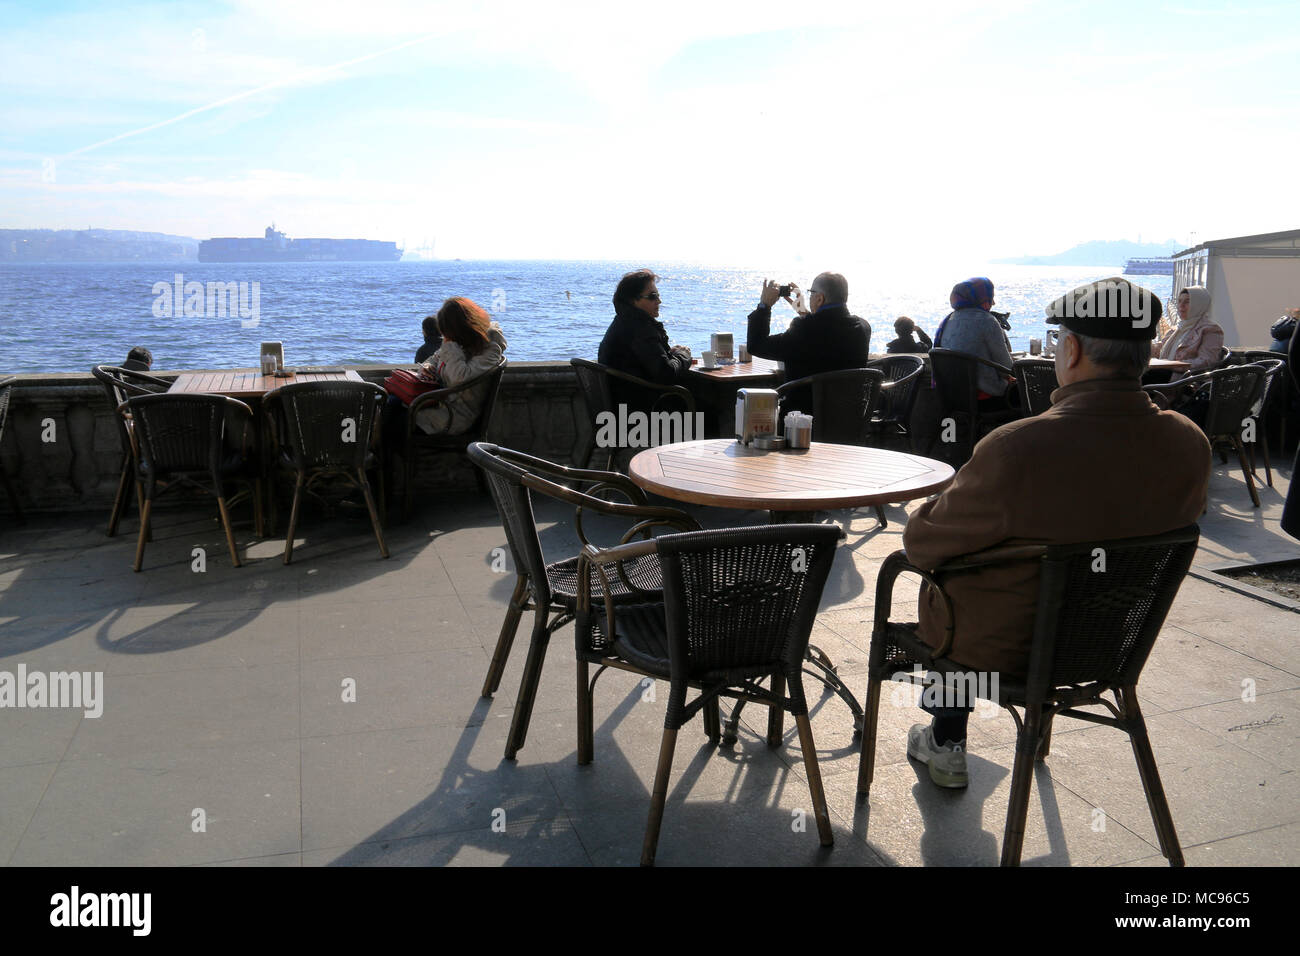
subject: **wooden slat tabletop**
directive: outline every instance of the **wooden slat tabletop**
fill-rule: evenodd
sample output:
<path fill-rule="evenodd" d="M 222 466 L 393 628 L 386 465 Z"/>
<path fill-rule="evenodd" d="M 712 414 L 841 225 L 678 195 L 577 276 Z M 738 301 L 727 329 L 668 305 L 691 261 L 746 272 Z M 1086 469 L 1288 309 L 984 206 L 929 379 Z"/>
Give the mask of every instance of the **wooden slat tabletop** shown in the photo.
<path fill-rule="evenodd" d="M 691 372 L 709 380 L 724 381 L 741 387 L 749 380 L 765 380 L 779 378 L 783 373 L 778 370 L 777 362 L 757 357 L 751 357 L 751 362 L 742 364 L 738 363 L 706 370 L 697 362 L 691 367 Z"/>
<path fill-rule="evenodd" d="M 954 469 L 942 462 L 914 455 L 873 448 L 816 442 L 807 450 L 760 451 L 725 438 L 661 446 L 640 452 L 630 462 L 629 475 L 640 487 L 675 500 L 729 508 L 786 511 L 809 511 L 901 502 L 924 497 L 942 490 L 953 479 Z"/>
<path fill-rule="evenodd" d="M 339 380 L 364 381 L 353 369 L 339 372 L 295 373 L 283 378 L 263 374 L 259 371 L 250 369 L 207 372 L 181 372 L 169 389 L 169 393 L 196 394 L 220 394 L 239 399 L 259 398 L 267 392 L 287 384 L 306 382 Z"/>
<path fill-rule="evenodd" d="M 1177 370 L 1184 370 L 1190 367 L 1190 363 L 1185 361 L 1157 358 L 1151 358 L 1149 361 L 1149 368 L 1167 368 Z"/>

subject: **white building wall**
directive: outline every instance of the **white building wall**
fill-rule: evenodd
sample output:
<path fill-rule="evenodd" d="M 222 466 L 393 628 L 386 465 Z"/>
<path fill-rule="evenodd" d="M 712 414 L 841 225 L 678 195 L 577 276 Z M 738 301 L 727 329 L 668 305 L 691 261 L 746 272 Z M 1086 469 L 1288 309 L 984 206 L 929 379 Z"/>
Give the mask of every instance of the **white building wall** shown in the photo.
<path fill-rule="evenodd" d="M 1219 256 L 1211 254 L 1210 258 L 1208 290 L 1212 299 L 1211 318 L 1224 329 L 1226 345 L 1230 347 L 1267 348 L 1270 342 L 1269 327 L 1287 308 L 1300 307 L 1300 258 L 1258 258 Z"/>

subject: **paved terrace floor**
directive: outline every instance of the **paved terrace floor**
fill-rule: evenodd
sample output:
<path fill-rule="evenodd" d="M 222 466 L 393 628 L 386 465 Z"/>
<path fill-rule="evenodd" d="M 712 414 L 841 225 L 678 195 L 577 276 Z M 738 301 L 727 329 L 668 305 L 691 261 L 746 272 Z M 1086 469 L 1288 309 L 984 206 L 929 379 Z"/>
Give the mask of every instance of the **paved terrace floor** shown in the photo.
<path fill-rule="evenodd" d="M 596 762 L 576 766 L 572 628 L 560 630 L 552 644 L 528 741 L 515 763 L 501 757 L 529 632 L 524 622 L 500 692 L 492 701 L 478 696 L 513 580 L 492 567 L 504 538 L 488 497 L 464 495 L 429 503 L 407 525 L 390 527 L 391 560 L 381 561 L 365 520 L 305 518 L 293 565 L 280 564 L 281 540 L 253 541 L 247 524 L 237 529 L 247 566 L 233 569 L 208 511 L 161 512 L 143 574 L 131 572 L 135 518 L 117 539 L 106 539 L 99 513 L 39 518 L 0 533 L 0 671 L 103 671 L 105 703 L 99 719 L 71 709 L 0 710 L 0 860 L 15 865 L 365 864 L 624 865 L 637 864 L 662 723 L 666 684 L 648 701 L 634 675 L 608 671 L 596 686 Z M 995 865 L 998 861 L 1013 755 L 1014 726 L 1004 711 L 970 722 L 970 789 L 941 792 L 905 754 L 905 729 L 923 716 L 888 685 L 883 699 L 878 764 L 870 808 L 855 801 L 857 751 L 847 710 L 837 698 L 814 696 L 813 724 L 835 832 L 834 849 L 819 849 L 813 823 L 795 833 L 796 812 L 810 805 L 792 720 L 778 749 L 764 744 L 765 710 L 750 708 L 735 748 L 711 748 L 697 719 L 680 737 L 659 852 L 659 865 Z M 1184 584 L 1138 690 L 1189 866 L 1300 863 L 1300 807 L 1296 783 L 1300 620 L 1295 612 L 1191 577 Z M 1063 720 L 1034 780 L 1023 858 L 1025 865 L 1162 865 L 1128 741 L 1118 730 Z M 888 529 L 874 534 L 871 512 L 835 513 L 852 528 L 837 558 L 814 635 L 862 696 L 877 561 L 898 547 L 906 509 L 893 507 Z M 1277 529 L 1288 465 L 1254 511 L 1239 474 L 1217 463 L 1198 566 L 1296 557 L 1296 547 Z M 557 553 L 574 546 L 570 513 L 542 506 L 543 542 Z M 759 515 L 700 510 L 704 524 L 757 523 Z M 191 548 L 207 548 L 207 571 L 191 571 Z M 902 592 L 896 609 L 905 614 L 915 590 Z M 355 703 L 342 700 L 348 681 L 355 682 Z"/>

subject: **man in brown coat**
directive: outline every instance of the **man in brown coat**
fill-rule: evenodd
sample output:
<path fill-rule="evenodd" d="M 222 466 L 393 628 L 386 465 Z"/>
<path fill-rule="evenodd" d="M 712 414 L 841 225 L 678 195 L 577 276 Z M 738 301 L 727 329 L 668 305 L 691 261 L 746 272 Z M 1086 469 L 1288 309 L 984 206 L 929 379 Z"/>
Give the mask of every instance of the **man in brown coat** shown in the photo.
<path fill-rule="evenodd" d="M 1211 463 L 1210 446 L 1200 429 L 1182 414 L 1159 410 L 1139 387 L 1161 311 L 1156 295 L 1117 277 L 1082 286 L 1047 306 L 1048 322 L 1062 326 L 1055 362 L 1059 388 L 1051 395 L 1052 407 L 1043 414 L 1005 424 L 984 438 L 949 487 L 910 516 L 902 539 L 911 563 L 930 572 L 947 560 L 1002 545 L 1071 543 L 1163 533 L 1195 522 L 1205 507 Z M 941 580 L 953 606 L 954 638 L 949 658 L 976 671 L 1021 676 L 1026 671 L 1035 614 L 1038 564 L 1024 561 Z M 934 722 L 914 725 L 909 735 L 908 754 L 928 764 L 932 780 L 943 787 L 966 786 L 965 739 L 969 707 L 924 706 Z M 921 593 L 918 633 L 927 644 L 938 647 L 944 631 L 944 610 L 928 587 Z"/>

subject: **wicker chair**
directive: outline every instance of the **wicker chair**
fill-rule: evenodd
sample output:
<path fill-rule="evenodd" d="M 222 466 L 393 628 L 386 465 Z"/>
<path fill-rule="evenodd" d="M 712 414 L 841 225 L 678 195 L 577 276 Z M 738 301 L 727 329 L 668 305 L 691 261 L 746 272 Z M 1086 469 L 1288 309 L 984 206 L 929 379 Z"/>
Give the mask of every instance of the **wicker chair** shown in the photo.
<path fill-rule="evenodd" d="M 931 574 L 909 565 L 902 550 L 885 559 L 878 576 L 858 788 L 859 797 L 868 797 L 873 776 L 882 681 L 912 677 L 914 667 L 943 675 L 946 681 L 970 671 L 947 657 L 955 631 L 949 604 L 947 634 L 940 649 L 932 649 L 917 638 L 914 625 L 888 621 L 895 580 L 901 572 L 918 573 L 948 603 L 937 575 L 974 571 L 1009 561 L 1040 560 L 1039 594 L 1026 678 L 998 680 L 996 703 L 1010 711 L 1017 728 L 1017 741 L 1001 861 L 1003 866 L 1019 865 L 1035 760 L 1048 757 L 1053 719 L 1061 715 L 1113 727 L 1128 733 L 1163 854 L 1174 867 L 1184 863 L 1135 690 L 1142 670 L 1196 549 L 1199 531 L 1195 525 L 1164 534 L 1140 538 L 1062 545 L 1001 548 L 949 562 Z M 1093 573 L 1098 547 L 1105 553 L 1106 573 Z M 979 689 L 979 681 L 953 681 L 951 685 Z M 1114 716 L 1077 708 L 1100 705 Z M 1102 695 L 1113 693 L 1114 703 Z"/>
<path fill-rule="evenodd" d="M 154 394 L 131 397 L 117 409 L 119 414 L 130 416 L 136 447 L 137 480 L 144 491 L 134 570 L 138 572 L 142 568 L 145 545 L 150 535 L 152 500 L 177 486 L 192 486 L 215 496 L 234 567 L 242 566 L 235 546 L 224 489 L 226 480 L 241 480 L 251 486 L 256 525 L 261 526 L 260 474 L 243 452 L 226 452 L 223 442 L 227 411 L 251 422 L 252 412 L 248 405 L 224 396 L 184 394 Z"/>
<path fill-rule="evenodd" d="M 1022 358 L 1013 362 L 1012 373 L 1017 381 L 1016 386 L 1020 394 L 1022 410 L 1026 416 L 1034 416 L 1048 410 L 1051 406 L 1050 396 L 1059 386 L 1053 360 L 1038 358 Z"/>
<path fill-rule="evenodd" d="M 1262 456 L 1266 471 L 1267 486 L 1274 487 L 1271 472 L 1271 455 L 1268 438 L 1268 420 L 1275 410 L 1277 396 L 1284 390 L 1287 378 L 1287 362 L 1272 352 L 1272 357 L 1252 358 L 1250 363 L 1263 369 L 1265 374 L 1264 384 L 1260 395 L 1250 412 L 1250 418 L 1254 420 L 1256 440 L 1248 443 L 1250 471 L 1257 476 L 1255 448 L 1257 443 L 1262 445 Z M 1250 352 L 1246 355 L 1266 356 L 1270 353 Z"/>
<path fill-rule="evenodd" d="M 1011 375 L 1013 369 L 972 354 L 934 347 L 930 352 L 932 376 L 944 417 L 951 417 L 957 425 L 965 424 L 964 431 L 967 437 L 960 450 L 958 460 L 950 462 L 958 467 L 970 459 L 979 437 L 1001 424 L 1016 419 L 1020 415 L 1015 409 L 990 413 L 980 411 L 978 399 L 977 372 L 981 366 L 989 367 L 1004 375 Z"/>
<path fill-rule="evenodd" d="M 667 411 L 684 412 L 693 417 L 696 411 L 694 396 L 684 386 L 672 384 L 666 385 L 655 383 L 589 360 L 574 358 L 569 361 L 576 374 L 591 423 L 591 434 L 579 460 L 583 467 L 592 467 L 592 457 L 596 452 L 599 418 L 603 415 L 618 416 L 618 407 L 614 396 L 619 387 L 634 387 L 657 393 L 651 412 Z M 619 468 L 619 454 L 627 450 L 619 446 L 608 448 L 606 460 L 602 465 L 607 469 Z"/>
<path fill-rule="evenodd" d="M 340 380 L 289 384 L 266 393 L 263 404 L 280 446 L 279 464 L 295 473 L 295 486 L 282 562 L 291 563 L 302 495 L 311 492 L 313 483 L 323 479 L 341 479 L 362 492 L 382 558 L 390 557 L 383 534 L 380 517 L 384 512 L 384 486 L 381 451 L 375 451 L 378 413 L 387 393 L 372 383 Z M 378 472 L 379 508 L 377 512 L 366 471 Z"/>
<path fill-rule="evenodd" d="M 1296 420 L 1296 396 L 1289 372 L 1289 361 L 1286 353 L 1267 350 L 1243 350 L 1244 364 L 1263 364 L 1267 367 L 1268 362 L 1281 361 L 1283 365 L 1266 385 L 1268 393 L 1262 412 L 1263 418 L 1269 422 L 1277 420 L 1279 436 L 1278 447 L 1283 451 L 1287 446 L 1287 433 L 1288 423 Z"/>
<path fill-rule="evenodd" d="M 602 551 L 590 546 L 584 548 L 579 573 L 580 593 L 577 616 L 578 763 L 591 762 L 594 749 L 594 682 L 608 666 L 671 682 L 642 855 L 642 865 L 654 864 L 678 731 L 699 712 L 715 707 L 720 696 L 766 703 L 777 718 L 786 709 L 795 717 L 821 845 L 831 846 L 833 841 L 802 682 L 802 665 L 819 602 L 841 534 L 835 526 L 788 524 L 669 535 Z M 663 602 L 620 607 L 607 597 L 612 591 L 608 566 L 655 556 L 662 565 Z M 766 676 L 773 678 L 770 691 L 757 683 Z M 599 666 L 595 679 L 588 679 L 591 664 Z M 693 701 L 686 700 L 690 688 L 700 690 Z"/>
<path fill-rule="evenodd" d="M 1241 437 L 1243 421 L 1252 415 L 1265 387 L 1266 370 L 1258 365 L 1239 365 L 1222 367 L 1162 385 L 1143 386 L 1145 391 L 1164 394 L 1189 389 L 1208 389 L 1209 401 L 1203 429 L 1212 446 L 1227 445 L 1236 453 L 1254 506 L 1260 508 L 1260 500 L 1248 467 Z M 1226 463 L 1226 455 L 1221 452 L 1222 458 Z"/>
<path fill-rule="evenodd" d="M 873 444 L 881 438 L 902 437 L 907 438 L 908 450 L 915 451 L 911 429 L 911 420 L 925 366 L 924 360 L 915 354 L 899 354 L 869 361 L 865 367 L 881 371 L 885 376 L 868 424 L 868 438 Z"/>
<path fill-rule="evenodd" d="M 504 357 L 497 366 L 458 385 L 429 391 L 417 396 L 407 408 L 402 445 L 403 479 L 403 521 L 409 518 L 413 502 L 413 477 L 415 473 L 415 456 L 420 449 L 438 452 L 463 452 L 474 442 L 487 438 L 490 434 L 502 378 L 508 363 Z M 459 434 L 425 434 L 416 423 L 416 415 L 423 408 L 445 402 L 447 397 L 486 384 L 486 389 L 479 417 L 467 431 Z M 475 469 L 476 477 L 483 488 L 482 475 Z"/>
<path fill-rule="evenodd" d="M 783 416 L 801 396 L 812 395 L 813 441 L 864 446 L 869 444 L 873 413 L 879 406 L 886 372 L 879 368 L 857 368 L 820 373 L 784 383 L 777 390 Z M 882 505 L 874 507 L 881 530 L 888 525 Z"/>
<path fill-rule="evenodd" d="M 8 416 L 14 376 L 8 376 L 0 380 L 0 442 L 2 442 Z M 26 519 L 22 511 L 16 490 L 7 472 L 0 462 L 0 477 L 3 481 L 8 498 L 16 519 L 20 523 L 25 523 Z"/>
<path fill-rule="evenodd" d="M 93 367 L 92 373 L 104 388 L 111 409 L 116 410 L 131 396 L 166 393 L 170 385 L 166 380 L 144 373 L 106 365 Z M 135 484 L 137 502 L 143 511 L 143 491 L 135 477 L 134 453 L 130 417 L 114 413 L 114 418 L 122 452 L 119 481 L 106 534 L 111 537 L 116 535 L 120 519 L 125 515 L 130 503 L 130 485 Z"/>
<path fill-rule="evenodd" d="M 839 444 L 866 445 L 872 414 L 879 404 L 879 397 L 885 376 L 881 369 L 858 368 L 825 372 L 786 382 L 777 388 L 782 414 L 791 410 L 791 396 L 800 392 L 812 393 L 813 440 Z"/>
<path fill-rule="evenodd" d="M 469 458 L 482 469 L 503 524 L 516 574 L 515 586 L 480 695 L 490 697 L 498 688 L 523 612 L 535 611 L 531 641 L 505 751 L 506 759 L 513 759 L 524 744 L 550 635 L 573 619 L 578 599 L 578 556 L 547 564 L 534 521 L 531 495 L 535 492 L 576 506 L 575 529 L 581 542 L 587 543 L 582 516 L 589 512 L 629 520 L 633 524 L 622 540 L 627 541 L 638 535 L 647 537 L 656 526 L 689 532 L 700 527 L 691 516 L 674 508 L 647 506 L 644 492 L 627 477 L 618 473 L 569 468 L 485 442 L 470 445 Z M 645 558 L 622 563 L 611 587 L 611 599 L 617 604 L 660 599 L 662 581 L 657 560 Z M 622 494 L 630 503 L 607 500 L 597 496 L 606 493 Z M 717 711 L 711 715 L 710 731 L 717 733 Z M 563 486 L 561 480 L 586 490 Z"/>

